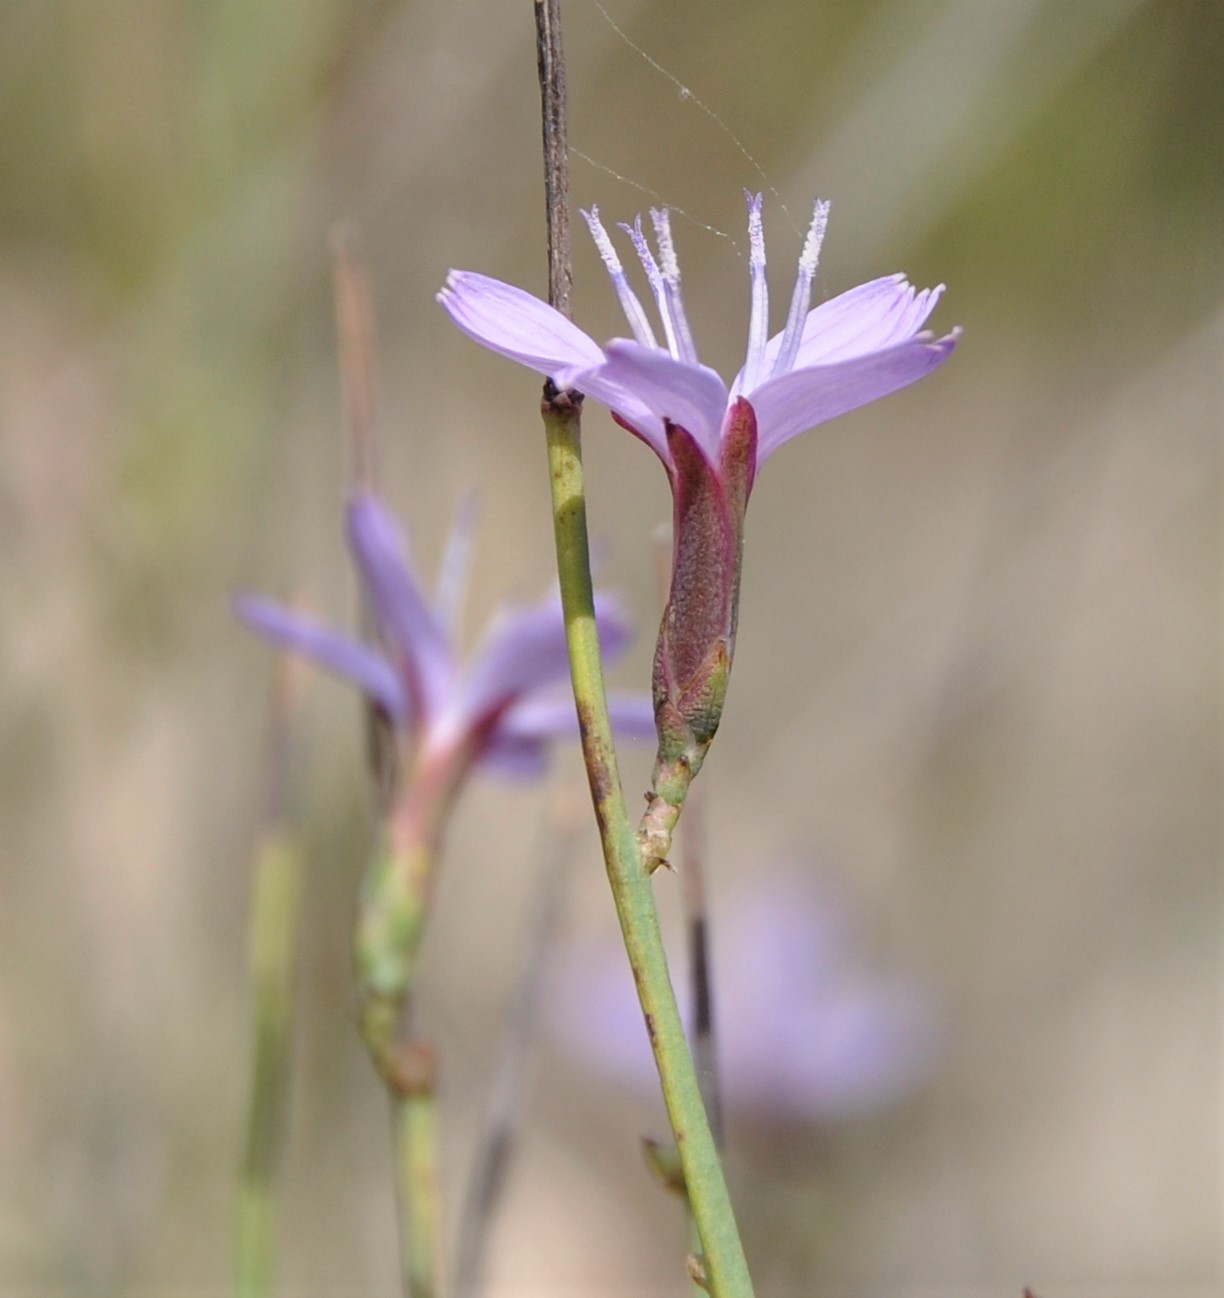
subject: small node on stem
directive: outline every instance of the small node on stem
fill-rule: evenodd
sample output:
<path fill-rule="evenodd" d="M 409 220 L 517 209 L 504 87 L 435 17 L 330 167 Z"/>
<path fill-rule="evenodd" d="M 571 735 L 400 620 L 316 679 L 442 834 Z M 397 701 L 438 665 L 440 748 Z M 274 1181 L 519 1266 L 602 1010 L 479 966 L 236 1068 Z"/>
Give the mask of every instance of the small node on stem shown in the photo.
<path fill-rule="evenodd" d="M 437 1079 L 437 1051 L 428 1043 L 419 1039 L 410 1039 L 398 1043 L 388 1061 L 388 1083 L 400 1096 L 434 1095 Z"/>
<path fill-rule="evenodd" d="M 709 1277 L 703 1258 L 694 1254 L 689 1254 L 686 1259 L 686 1271 L 689 1278 L 694 1284 L 707 1292 L 711 1291 Z"/>
<path fill-rule="evenodd" d="M 687 1189 L 679 1153 L 675 1144 L 662 1142 L 649 1137 L 643 1137 L 641 1143 L 643 1153 L 648 1167 L 663 1189 L 687 1201 Z"/>
<path fill-rule="evenodd" d="M 385 1080 L 389 1075 L 395 1040 L 403 1008 L 402 997 L 367 991 L 362 1001 L 359 1013 L 359 1023 L 361 1035 L 377 1071 Z"/>
<path fill-rule="evenodd" d="M 652 778 L 652 790 L 646 794 L 647 808 L 639 824 L 637 838 L 645 869 L 649 875 L 667 863 L 673 834 L 692 780 L 700 766 L 702 754 L 693 757 L 691 750 L 683 752 L 672 760 L 665 760 L 662 756 L 657 760 Z"/>
<path fill-rule="evenodd" d="M 552 379 L 547 379 L 543 387 L 541 410 L 544 416 L 567 416 L 580 417 L 583 409 L 584 394 L 576 389 L 559 389 Z"/>

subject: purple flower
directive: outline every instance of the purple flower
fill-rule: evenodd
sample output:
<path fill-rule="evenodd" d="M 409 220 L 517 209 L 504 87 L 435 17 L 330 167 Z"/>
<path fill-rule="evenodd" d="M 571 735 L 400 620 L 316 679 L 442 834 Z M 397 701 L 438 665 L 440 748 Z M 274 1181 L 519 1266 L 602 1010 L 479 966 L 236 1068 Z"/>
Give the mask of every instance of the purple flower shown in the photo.
<path fill-rule="evenodd" d="M 299 652 L 354 683 L 386 712 L 399 733 L 412 740 L 421 764 L 437 761 L 479 762 L 506 775 L 532 776 L 543 772 L 549 739 L 578 733 L 572 697 L 557 688 L 569 675 L 562 605 L 556 592 L 536 605 L 499 612 L 467 668 L 458 661 L 450 626 L 439 601 L 430 601 L 410 565 L 404 539 L 392 517 L 372 495 L 357 493 L 346 509 L 348 539 L 377 624 L 379 644 L 370 645 L 321 624 L 309 617 L 256 595 L 238 597 L 235 611 L 249 628 L 287 649 Z M 626 738 L 648 738 L 652 731 L 649 701 L 638 695 L 623 695 L 611 699 L 613 720 Z M 626 649 L 632 628 L 617 601 L 604 593 L 596 599 L 602 643 L 611 656 Z"/>
<path fill-rule="evenodd" d="M 623 424 L 651 446 L 673 475 L 677 468 L 671 445 L 671 428 L 684 429 L 710 465 L 717 464 L 741 398 L 752 406 L 758 434 L 752 472 L 786 440 L 809 428 L 890 393 L 926 375 L 952 352 L 959 330 L 938 339 L 920 330 L 942 293 L 943 286 L 916 292 L 900 273 L 872 281 L 808 310 L 830 205 L 818 201 L 799 263 L 799 271 L 784 331 L 768 339 L 768 298 L 760 194 L 749 198 L 751 307 L 746 361 L 729 388 L 715 371 L 699 362 L 683 304 L 680 273 L 666 209 L 650 211 L 660 255 L 655 259 L 638 218 L 633 226 L 624 225 L 647 276 L 661 321 L 665 343 L 661 346 L 595 208 L 584 214 L 621 302 L 634 339 L 614 339 L 603 348 L 547 304 L 516 288 L 474 272 L 452 271 L 439 298 L 458 326 L 479 342 L 552 378 L 559 387 L 575 387 L 605 403 Z"/>
<path fill-rule="evenodd" d="M 871 281 L 808 310 L 830 205 L 818 201 L 802 253 L 785 328 L 770 338 L 761 196 L 749 196 L 751 306 L 746 361 L 729 387 L 715 371 L 700 363 L 684 308 L 680 274 L 667 209 L 651 211 L 658 257 L 643 232 L 641 218 L 624 228 L 642 265 L 658 312 L 662 344 L 595 209 L 585 215 L 634 337 L 614 339 L 603 347 L 545 303 L 514 287 L 473 272 L 452 271 L 438 298 L 457 325 L 477 341 L 549 377 L 558 387 L 577 389 L 607 405 L 616 420 L 655 450 L 670 476 L 674 499 L 674 551 L 671 589 L 656 655 L 654 693 L 662 748 L 697 765 L 717 726 L 734 647 L 745 508 L 758 468 L 778 447 L 797 434 L 926 376 L 952 353 L 960 331 L 939 338 L 921 329 L 944 289 L 914 290 L 902 274 Z"/>
<path fill-rule="evenodd" d="M 937 1011 L 929 993 L 911 979 L 871 967 L 862 957 L 846 907 L 808 878 L 777 876 L 757 882 L 749 896 L 729 899 L 726 909 L 736 919 L 723 930 L 715 921 L 712 946 L 716 1040 L 724 1098 L 732 1108 L 773 1120 L 818 1122 L 853 1116 L 898 1102 L 929 1077 L 935 1066 L 940 1035 Z M 553 980 L 553 1021 L 563 1041 L 610 1075 L 646 1093 L 656 1079 L 649 1044 L 630 979 L 611 949 L 606 953 L 568 954 Z"/>

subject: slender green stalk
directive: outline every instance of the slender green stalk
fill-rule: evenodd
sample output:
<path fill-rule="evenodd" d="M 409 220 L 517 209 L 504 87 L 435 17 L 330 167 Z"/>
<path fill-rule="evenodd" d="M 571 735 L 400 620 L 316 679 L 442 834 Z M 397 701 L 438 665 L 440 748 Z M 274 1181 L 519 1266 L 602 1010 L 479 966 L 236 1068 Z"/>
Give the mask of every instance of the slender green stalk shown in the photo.
<path fill-rule="evenodd" d="M 580 433 L 581 397 L 557 391 L 549 384 L 542 407 L 547 438 L 559 577 L 583 750 L 613 898 L 662 1085 L 665 1100 L 702 1249 L 702 1262 L 715 1298 L 750 1298 L 753 1290 L 734 1215 L 669 976 L 652 887 L 623 799 L 606 700 L 590 570 Z"/>
<path fill-rule="evenodd" d="M 302 879 L 302 859 L 296 844 L 282 827 L 269 828 L 258 850 L 250 938 L 253 971 L 256 1033 L 248 1125 L 240 1178 L 236 1231 L 236 1291 L 239 1298 L 263 1298 L 270 1290 L 275 1182 L 284 1135 L 294 997 L 295 957 Z"/>
<path fill-rule="evenodd" d="M 265 1298 L 271 1285 L 276 1188 L 285 1133 L 295 996 L 296 958 L 304 863 L 287 811 L 292 769 L 294 720 L 299 709 L 305 679 L 299 666 L 283 654 L 277 661 L 271 697 L 266 811 L 253 856 L 253 876 L 248 937 L 254 1040 L 247 1126 L 237 1194 L 234 1244 L 235 1290 L 239 1298 Z"/>
<path fill-rule="evenodd" d="M 362 995 L 360 1027 L 372 1060 L 387 1089 L 391 1107 L 393 1157 L 402 1284 L 406 1298 L 433 1298 L 438 1290 L 437 1266 L 440 1248 L 435 1067 L 432 1048 L 412 1034 L 412 1002 L 418 958 L 426 927 L 436 853 L 424 844 L 394 846 L 395 834 L 388 834 L 390 842 L 371 865 L 359 912 L 356 952 Z"/>
<path fill-rule="evenodd" d="M 397 1189 L 400 1206 L 401 1269 L 411 1298 L 435 1298 L 438 1291 L 439 1255 L 441 1235 L 436 1091 L 433 1052 L 418 1043 L 402 1052 L 399 1064 L 400 1084 L 393 1097 L 393 1119 L 395 1131 Z"/>

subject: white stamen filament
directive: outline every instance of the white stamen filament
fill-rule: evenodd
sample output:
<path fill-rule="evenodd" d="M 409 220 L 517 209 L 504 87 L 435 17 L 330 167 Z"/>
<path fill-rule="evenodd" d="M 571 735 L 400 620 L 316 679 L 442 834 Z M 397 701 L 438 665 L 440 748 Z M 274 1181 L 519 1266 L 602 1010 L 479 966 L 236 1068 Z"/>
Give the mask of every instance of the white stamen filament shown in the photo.
<path fill-rule="evenodd" d="M 669 305 L 662 274 L 643 232 L 639 215 L 632 226 L 621 222 L 621 228 L 629 235 L 649 281 L 655 298 L 666 337 L 668 350 L 673 359 L 680 359 L 677 336 Z"/>
<path fill-rule="evenodd" d="M 768 332 L 768 295 L 763 228 L 761 212 L 762 194 L 753 195 L 746 192 L 749 207 L 748 222 L 750 245 L 751 304 L 747 353 L 741 385 L 743 391 L 751 391 L 760 383 Z"/>
<path fill-rule="evenodd" d="M 659 348 L 655 336 L 644 309 L 629 283 L 619 258 L 605 228 L 600 220 L 597 207 L 592 207 L 590 211 L 582 210 L 593 240 L 610 276 L 633 336 L 639 344 L 654 349 Z"/>
<path fill-rule="evenodd" d="M 679 266 L 672 237 L 668 208 L 659 209 L 651 208 L 650 214 L 659 250 L 663 283 L 679 351 L 678 359 L 691 364 L 697 363 L 697 353 L 684 307 Z"/>
<path fill-rule="evenodd" d="M 793 368 L 802 339 L 804 326 L 810 306 L 812 286 L 827 225 L 830 205 L 827 201 L 817 200 L 814 206 L 813 216 L 799 261 L 797 277 L 786 324 L 770 377 L 777 377 L 788 373 Z"/>

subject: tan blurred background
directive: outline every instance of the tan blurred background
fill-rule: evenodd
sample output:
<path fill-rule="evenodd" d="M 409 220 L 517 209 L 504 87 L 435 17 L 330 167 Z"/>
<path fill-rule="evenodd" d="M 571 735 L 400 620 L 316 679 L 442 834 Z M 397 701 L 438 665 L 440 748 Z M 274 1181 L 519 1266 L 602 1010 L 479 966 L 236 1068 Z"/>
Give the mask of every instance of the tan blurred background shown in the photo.
<path fill-rule="evenodd" d="M 798 439 L 767 466 L 753 495 L 735 685 L 708 772 L 715 925 L 735 923 L 718 899 L 778 865 L 806 862 L 856 900 L 872 948 L 936 990 L 947 1036 L 933 1084 L 892 1112 L 802 1132 L 733 1125 L 730 1165 L 761 1294 L 899 1295 L 1210 1295 L 1224 1288 L 1220 1028 L 1220 454 L 1224 309 L 1224 7 L 1215 0 L 680 0 L 568 4 L 574 199 L 623 220 L 660 198 L 693 217 L 675 228 L 703 357 L 733 369 L 747 324 L 742 187 L 761 187 L 779 309 L 814 194 L 834 200 L 818 291 L 823 297 L 894 269 L 950 286 L 935 323 L 966 328 L 961 352 L 925 384 Z M 0 895 L 0 1289 L 6 1294 L 224 1293 L 249 1044 L 244 949 L 250 849 L 260 803 L 270 653 L 234 626 L 226 602 L 234 587 L 305 588 L 340 620 L 355 602 L 337 519 L 344 463 L 326 234 L 342 216 L 361 223 L 381 321 L 385 435 L 382 481 L 431 572 L 456 499 L 475 485 L 483 508 L 470 627 L 503 595 L 531 596 L 548 580 L 551 541 L 535 379 L 459 336 L 432 299 L 450 265 L 544 289 L 534 49 L 527 0 L 8 0 L 0 9 L 0 700 L 4 721 Z M 285 1294 L 392 1293 L 394 1254 L 383 1104 L 353 1030 L 347 928 L 367 830 L 358 713 L 348 690 L 321 681 L 310 708 L 297 801 L 310 836 L 302 1012 L 281 1237 Z M 662 1129 L 660 1112 L 547 1045 L 534 1067 L 523 1145 L 491 1260 L 491 1294 L 671 1295 L 682 1226 L 640 1170 L 637 1134 Z M 480 782 L 453 831 L 424 1001 L 444 1051 L 448 1207 L 457 1202 L 522 936 L 544 796 Z M 647 450 L 594 411 L 586 424 L 594 528 L 647 631 L 616 680 L 645 686 L 655 608 L 649 536 L 669 508 L 664 477 Z M 589 838 L 568 882 L 565 940 L 607 932 L 610 906 Z M 578 241 L 576 311 L 597 338 L 621 328 L 598 260 Z M 692 93 L 685 94 L 618 35 L 608 16 Z M 627 762 L 633 797 L 647 773 L 641 754 Z"/>

